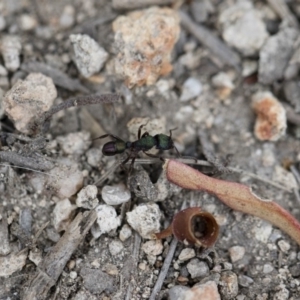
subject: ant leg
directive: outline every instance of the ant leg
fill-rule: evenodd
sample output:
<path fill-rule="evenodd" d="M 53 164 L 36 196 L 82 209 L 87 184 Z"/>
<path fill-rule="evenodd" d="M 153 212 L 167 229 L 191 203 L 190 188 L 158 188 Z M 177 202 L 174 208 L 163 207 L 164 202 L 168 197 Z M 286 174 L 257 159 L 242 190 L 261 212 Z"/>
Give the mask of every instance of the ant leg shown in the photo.
<path fill-rule="evenodd" d="M 170 131 L 170 136 L 168 137 L 172 138 L 172 131 L 176 130 L 177 128 L 178 127 L 171 129 L 170 129 L 169 133 Z"/>
<path fill-rule="evenodd" d="M 114 135 L 110 134 L 106 134 L 104 135 L 103 135 L 93 139 L 92 141 L 99 139 L 106 138 L 106 137 L 110 137 L 117 140 L 125 143 L 122 139 Z"/>
<path fill-rule="evenodd" d="M 152 158 L 158 158 L 162 161 L 164 162 L 165 160 L 163 157 L 151 154 L 144 151 L 143 152 L 143 153 Z"/>
<path fill-rule="evenodd" d="M 173 146 L 173 149 L 175 149 L 177 157 L 181 157 L 181 155 L 176 147 L 177 146 Z"/>
<path fill-rule="evenodd" d="M 145 124 L 140 125 L 139 129 L 138 130 L 138 139 L 142 138 L 141 137 L 141 131 L 142 127 L 146 126 L 148 123 L 148 122 Z M 144 137 L 144 134 L 143 135 Z"/>

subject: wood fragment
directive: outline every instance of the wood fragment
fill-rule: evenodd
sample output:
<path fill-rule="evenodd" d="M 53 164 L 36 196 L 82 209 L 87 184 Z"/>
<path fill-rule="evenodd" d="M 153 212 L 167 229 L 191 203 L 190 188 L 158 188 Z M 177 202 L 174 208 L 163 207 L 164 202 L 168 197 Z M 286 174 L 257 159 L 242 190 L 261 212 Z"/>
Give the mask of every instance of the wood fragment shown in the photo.
<path fill-rule="evenodd" d="M 209 30 L 203 26 L 195 23 L 185 12 L 179 10 L 179 14 L 181 18 L 181 22 L 184 28 L 193 35 L 205 46 L 215 55 L 217 56 L 224 65 L 229 65 L 235 68 L 239 73 L 241 70 L 241 59 L 239 55 L 235 51 L 230 48 Z"/>
<path fill-rule="evenodd" d="M 177 1 L 175 0 L 113 0 L 112 3 L 112 5 L 114 9 L 125 10 L 130 10 L 148 7 L 149 6 L 158 5 L 156 6 L 163 5 L 170 5 L 175 3 Z"/>
<path fill-rule="evenodd" d="M 26 284 L 26 288 L 24 288 L 24 294 L 22 299 L 27 300 L 35 300 L 48 299 L 48 293 L 51 287 L 55 285 L 65 266 L 74 252 L 85 237 L 85 236 L 97 218 L 95 211 L 90 212 L 78 213 L 78 214 L 69 226 L 67 230 L 58 242 L 44 258 L 42 262 L 39 265 L 35 275 Z"/>

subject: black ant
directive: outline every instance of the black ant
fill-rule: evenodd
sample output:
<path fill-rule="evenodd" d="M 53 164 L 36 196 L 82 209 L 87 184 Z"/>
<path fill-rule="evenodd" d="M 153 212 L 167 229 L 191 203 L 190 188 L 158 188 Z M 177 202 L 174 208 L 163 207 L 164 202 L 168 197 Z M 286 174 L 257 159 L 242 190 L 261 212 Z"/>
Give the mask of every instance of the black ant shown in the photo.
<path fill-rule="evenodd" d="M 164 160 L 163 158 L 146 152 L 147 151 L 154 147 L 160 150 L 168 150 L 175 149 L 178 156 L 181 156 L 177 148 L 176 148 L 172 139 L 172 131 L 176 129 L 170 130 L 170 135 L 168 136 L 164 134 L 158 134 L 151 136 L 147 131 L 141 135 L 141 130 L 144 125 L 140 125 L 138 132 L 138 140 L 131 142 L 130 141 L 126 142 L 120 138 L 114 135 L 110 134 L 106 134 L 101 136 L 95 139 L 100 139 L 108 137 L 115 139 L 103 145 L 102 151 L 103 155 L 108 156 L 112 156 L 123 153 L 128 149 L 130 152 L 128 156 L 122 163 L 123 166 L 132 158 L 131 168 L 133 166 L 134 162 L 138 155 L 138 152 L 142 151 L 144 153 L 148 156 L 154 158 L 160 158 L 163 162 Z"/>

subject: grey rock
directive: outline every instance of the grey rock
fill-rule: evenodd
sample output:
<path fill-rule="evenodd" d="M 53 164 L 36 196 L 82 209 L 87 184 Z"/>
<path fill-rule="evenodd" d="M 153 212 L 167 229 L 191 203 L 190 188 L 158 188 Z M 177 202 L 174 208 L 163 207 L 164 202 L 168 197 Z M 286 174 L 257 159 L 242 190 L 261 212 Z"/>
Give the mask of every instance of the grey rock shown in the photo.
<path fill-rule="evenodd" d="M 203 277 L 207 276 L 209 274 L 209 270 L 208 266 L 205 262 L 198 260 L 200 259 L 194 258 L 196 259 L 192 259 L 187 265 L 187 268 L 192 278 Z"/>

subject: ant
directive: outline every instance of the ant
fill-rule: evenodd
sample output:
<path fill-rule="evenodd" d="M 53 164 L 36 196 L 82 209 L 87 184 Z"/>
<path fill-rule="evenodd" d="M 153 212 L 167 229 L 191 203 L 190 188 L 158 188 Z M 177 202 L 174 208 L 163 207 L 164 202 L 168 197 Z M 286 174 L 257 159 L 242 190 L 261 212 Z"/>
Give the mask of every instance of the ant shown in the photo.
<path fill-rule="evenodd" d="M 103 147 L 102 150 L 103 155 L 108 156 L 124 153 L 128 148 L 130 152 L 128 156 L 122 163 L 123 166 L 132 158 L 131 169 L 134 163 L 134 162 L 138 155 L 138 152 L 142 151 L 144 153 L 148 156 L 154 158 L 159 158 L 164 162 L 164 158 L 145 152 L 155 147 L 160 150 L 168 150 L 175 149 L 177 156 L 181 156 L 177 148 L 176 148 L 172 139 L 172 131 L 177 128 L 170 130 L 170 135 L 168 136 L 164 134 L 158 134 L 151 136 L 147 131 L 141 135 L 141 130 L 144 125 L 139 126 L 138 135 L 138 140 L 132 142 L 128 141 L 126 142 L 120 138 L 114 135 L 110 134 L 106 134 L 101 136 L 95 139 L 100 139 L 110 137 L 114 139 L 114 141 L 107 142 Z"/>

